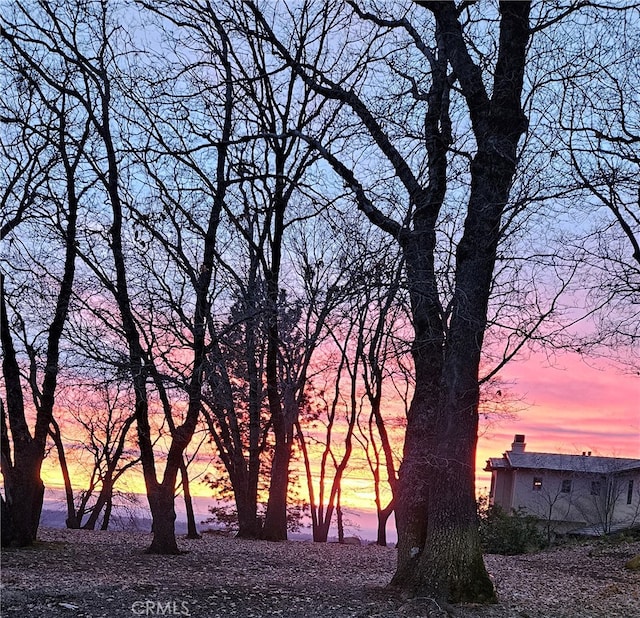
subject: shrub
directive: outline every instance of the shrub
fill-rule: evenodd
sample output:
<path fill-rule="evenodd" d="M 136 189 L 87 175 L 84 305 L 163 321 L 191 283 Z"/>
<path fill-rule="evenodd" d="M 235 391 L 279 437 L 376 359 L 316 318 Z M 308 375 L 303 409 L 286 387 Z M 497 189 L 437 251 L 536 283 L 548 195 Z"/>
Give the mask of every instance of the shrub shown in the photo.
<path fill-rule="evenodd" d="M 229 533 L 235 533 L 238 529 L 238 520 L 236 506 L 232 503 L 226 503 L 207 507 L 212 516 L 200 522 L 204 524 L 213 524 L 223 531 Z M 308 526 L 305 522 L 305 518 L 308 514 L 309 508 L 306 503 L 296 503 L 287 505 L 287 531 L 295 533 Z M 263 524 L 266 511 L 266 505 L 262 503 L 258 503 L 258 520 L 260 527 Z"/>
<path fill-rule="evenodd" d="M 485 503 L 479 503 L 480 529 L 480 537 L 483 553 L 492 553 L 506 555 L 515 555 L 537 550 L 544 547 L 544 541 L 538 527 L 536 518 L 523 513 L 521 509 L 515 510 L 510 514 L 504 511 L 501 507 L 496 505 L 490 506 Z"/>

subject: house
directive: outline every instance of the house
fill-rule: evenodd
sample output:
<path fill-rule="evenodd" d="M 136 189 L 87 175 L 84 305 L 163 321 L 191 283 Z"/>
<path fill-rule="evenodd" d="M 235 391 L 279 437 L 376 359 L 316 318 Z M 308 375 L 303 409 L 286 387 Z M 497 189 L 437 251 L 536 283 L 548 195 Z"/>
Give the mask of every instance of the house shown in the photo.
<path fill-rule="evenodd" d="M 593 535 L 604 534 L 640 524 L 640 459 L 592 456 L 590 452 L 584 452 L 580 455 L 526 452 L 525 435 L 516 434 L 510 450 L 501 457 L 488 459 L 485 470 L 491 472 L 490 504 L 500 506 L 507 512 L 518 509 L 541 520 L 549 534 L 574 532 Z"/>

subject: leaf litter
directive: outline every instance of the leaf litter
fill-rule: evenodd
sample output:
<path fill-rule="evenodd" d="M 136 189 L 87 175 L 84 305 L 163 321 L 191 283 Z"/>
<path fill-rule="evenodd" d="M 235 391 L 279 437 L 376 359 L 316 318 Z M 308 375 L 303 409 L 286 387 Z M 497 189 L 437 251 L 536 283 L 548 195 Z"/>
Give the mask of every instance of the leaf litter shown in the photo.
<path fill-rule="evenodd" d="M 200 540 L 180 539 L 181 556 L 151 556 L 144 551 L 151 541 L 151 535 L 137 532 L 42 529 L 34 548 L 2 550 L 2 616 L 117 618 L 144 615 L 179 615 L 197 618 L 259 618 L 266 616 L 286 618 L 437 617 L 452 615 L 464 618 L 640 618 L 640 573 L 624 569 L 624 564 L 640 552 L 640 542 L 574 544 L 523 556 L 485 556 L 485 562 L 498 591 L 499 603 L 491 606 L 459 605 L 447 611 L 429 598 L 408 599 L 388 586 L 395 564 L 395 549 L 372 545 L 358 546 L 293 541 L 278 543 L 242 540 L 205 533 Z"/>

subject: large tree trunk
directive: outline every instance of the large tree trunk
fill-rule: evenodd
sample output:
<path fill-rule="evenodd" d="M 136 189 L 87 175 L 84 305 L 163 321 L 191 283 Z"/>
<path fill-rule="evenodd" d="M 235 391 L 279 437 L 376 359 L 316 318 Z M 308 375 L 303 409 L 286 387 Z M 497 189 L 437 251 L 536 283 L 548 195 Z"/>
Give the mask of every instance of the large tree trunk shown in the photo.
<path fill-rule="evenodd" d="M 269 495 L 265 520 L 261 535 L 262 539 L 273 541 L 287 540 L 287 500 L 289 477 L 289 466 L 291 454 L 291 441 L 287 439 L 284 427 L 276 433 L 276 441 L 274 455 L 271 470 L 271 480 L 269 488 Z"/>
<path fill-rule="evenodd" d="M 2 546 L 23 547 L 31 545 L 36 537 L 43 502 L 44 486 L 40 476 L 40 470 L 44 456 L 43 423 L 39 415 L 41 431 L 37 440 L 32 437 L 26 422 L 24 400 L 18 362 L 9 325 L 4 288 L 4 275 L 0 273 L 0 334 L 3 354 L 2 369 L 5 386 L 5 402 L 0 402 L 1 408 L 0 436 L 1 440 L 1 469 L 4 481 L 4 493 L 2 529 Z M 13 462 L 9 437 L 9 427 L 13 443 Z M 45 439 L 48 420 L 44 434 Z"/>
<path fill-rule="evenodd" d="M 396 489 L 396 522 L 398 537 L 397 566 L 391 584 L 402 588 L 413 589 L 412 580 L 417 569 L 420 555 L 424 550 L 427 534 L 427 507 L 428 489 L 427 464 L 430 460 L 429 453 L 434 442 L 433 438 L 428 436 L 426 429 L 427 419 L 419 419 L 416 409 L 427 407 L 418 398 L 418 387 L 409 410 L 402 463 L 400 467 Z"/>
<path fill-rule="evenodd" d="M 424 537 L 424 543 L 411 546 L 403 564 L 400 560 L 404 553 L 400 547 L 398 571 L 394 577 L 393 584 L 411 592 L 451 602 L 490 602 L 495 600 L 494 588 L 484 566 L 478 535 L 478 526 L 475 497 L 475 448 L 476 436 L 473 410 L 469 410 L 466 419 L 460 419 L 458 423 L 450 423 L 455 427 L 442 427 L 437 433 L 441 438 L 430 443 L 428 462 L 421 474 L 427 488 L 426 501 L 420 505 L 422 517 L 413 519 L 409 523 L 417 523 L 415 533 Z M 405 507 L 405 513 L 415 516 L 415 512 Z M 404 482 L 410 482 L 406 468 Z"/>
<path fill-rule="evenodd" d="M 431 225 L 427 225 L 421 235 L 415 234 L 403 245 L 414 326 L 414 340 L 412 345 L 416 382 L 413 398 L 408 411 L 403 455 L 394 492 L 398 545 L 397 568 L 391 583 L 396 586 L 411 588 L 411 582 L 426 541 L 427 533 L 428 476 L 425 472 L 433 460 L 436 442 L 434 438 L 436 410 L 440 392 L 440 379 L 443 363 L 444 331 L 434 265 L 435 234 Z"/>
<path fill-rule="evenodd" d="M 232 483 L 233 487 L 238 519 L 238 531 L 236 536 L 239 538 L 252 539 L 257 539 L 260 535 L 260 525 L 257 515 L 257 495 L 251 488 L 247 482 L 241 483 Z"/>
<path fill-rule="evenodd" d="M 181 553 L 177 545 L 175 530 L 175 522 L 176 518 L 174 498 L 174 485 L 166 484 L 158 484 L 151 493 L 148 490 L 148 499 L 152 516 L 152 526 L 153 538 L 150 546 L 145 552 L 152 554 L 179 554 Z"/>
<path fill-rule="evenodd" d="M 401 467 L 396 518 L 398 525 L 398 566 L 391 584 L 410 592 L 452 602 L 485 602 L 495 600 L 493 585 L 485 569 L 479 542 L 475 494 L 475 453 L 477 421 L 477 405 L 452 411 L 450 415 L 444 413 L 424 433 L 422 441 L 407 440 L 405 447 L 405 458 Z"/>
<path fill-rule="evenodd" d="M 446 458 L 446 464 L 431 469 L 431 483 L 429 495 L 427 536 L 427 550 L 421 556 L 417 574 L 416 589 L 434 591 L 437 597 L 457 602 L 491 602 L 496 600 L 493 585 L 485 569 L 478 534 L 477 508 L 475 498 L 475 431 L 461 427 L 461 435 L 455 436 L 442 447 L 438 459 L 442 461 Z M 451 457 L 451 453 L 458 453 L 464 457 Z M 467 425 L 473 426 L 473 419 Z"/>
<path fill-rule="evenodd" d="M 449 58 L 468 104 L 478 149 L 471 166 L 471 191 L 463 235 L 458 245 L 456 257 L 456 282 L 450 320 L 440 361 L 435 363 L 421 357 L 421 351 L 431 347 L 413 344 L 416 364 L 416 389 L 409 414 L 404 462 L 401 466 L 397 515 L 399 522 L 399 545 L 398 568 L 392 583 L 414 592 L 451 602 L 485 602 L 495 600 L 495 593 L 483 563 L 479 542 L 474 485 L 475 453 L 477 438 L 479 391 L 478 384 L 479 366 L 502 215 L 515 171 L 517 144 L 527 125 L 520 104 L 527 42 L 529 37 L 528 18 L 530 2 L 501 3 L 500 45 L 491 100 L 487 97 L 480 72 L 469 56 L 453 2 L 438 2 L 425 5 L 433 11 Z M 424 308 L 412 301 L 417 343 L 424 342 L 420 328 L 428 316 Z M 431 386 L 425 389 L 420 375 L 427 379 L 430 373 Z M 410 283 L 413 263 L 410 254 L 407 259 Z"/>
<path fill-rule="evenodd" d="M 9 547 L 24 547 L 32 545 L 36 538 L 43 502 L 45 486 L 40 477 L 40 470 L 43 458 L 39 454 L 38 450 L 32 442 L 28 448 L 24 448 L 24 454 L 12 469 L 10 473 L 5 472 L 4 477 L 5 500 L 3 501 L 2 534 L 2 546 Z M 33 452 L 32 456 L 28 455 Z"/>

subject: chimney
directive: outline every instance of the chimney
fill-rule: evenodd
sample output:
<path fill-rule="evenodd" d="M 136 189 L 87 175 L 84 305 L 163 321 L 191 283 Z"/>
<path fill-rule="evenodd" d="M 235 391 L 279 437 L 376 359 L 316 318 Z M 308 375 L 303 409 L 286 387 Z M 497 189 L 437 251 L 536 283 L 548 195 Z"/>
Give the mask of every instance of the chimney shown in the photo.
<path fill-rule="evenodd" d="M 521 434 L 516 434 L 513 442 L 511 446 L 511 453 L 524 453 L 526 445 L 525 440 L 525 435 Z"/>

